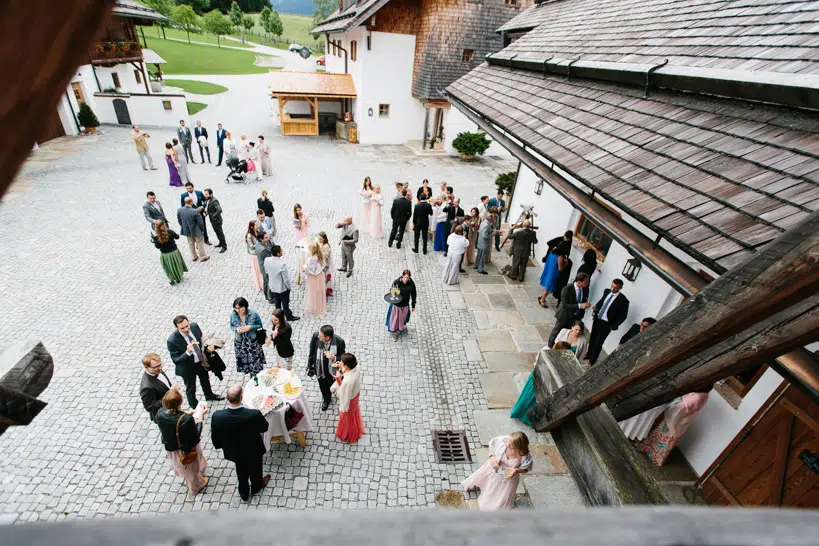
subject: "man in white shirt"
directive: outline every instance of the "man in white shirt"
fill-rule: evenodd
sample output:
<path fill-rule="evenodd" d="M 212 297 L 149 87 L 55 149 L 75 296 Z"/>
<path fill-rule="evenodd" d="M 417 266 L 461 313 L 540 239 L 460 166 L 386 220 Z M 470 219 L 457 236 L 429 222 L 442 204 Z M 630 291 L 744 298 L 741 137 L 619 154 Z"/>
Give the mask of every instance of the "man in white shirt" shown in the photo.
<path fill-rule="evenodd" d="M 624 283 L 621 279 L 614 279 L 609 289 L 605 290 L 603 296 L 593 308 L 594 319 L 589 342 L 588 357 L 589 362 L 593 365 L 598 359 L 605 341 L 611 331 L 615 331 L 627 319 L 629 308 L 629 301 L 621 291 Z"/>
<path fill-rule="evenodd" d="M 301 318 L 294 315 L 290 308 L 290 290 L 291 286 L 290 275 L 288 268 L 282 257 L 283 252 L 281 246 L 272 246 L 272 256 L 265 258 L 263 266 L 263 271 L 267 278 L 268 288 L 274 302 L 276 309 L 282 309 L 285 315 L 286 321 L 295 321 Z"/>

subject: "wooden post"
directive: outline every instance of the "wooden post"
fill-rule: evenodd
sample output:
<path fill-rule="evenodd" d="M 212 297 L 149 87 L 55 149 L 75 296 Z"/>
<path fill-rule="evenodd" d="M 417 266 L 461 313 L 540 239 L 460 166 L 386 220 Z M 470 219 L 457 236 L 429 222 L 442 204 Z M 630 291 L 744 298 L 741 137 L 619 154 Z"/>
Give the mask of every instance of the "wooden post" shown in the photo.
<path fill-rule="evenodd" d="M 757 257 L 726 273 L 658 322 L 572 383 L 566 385 L 537 405 L 531 418 L 536 430 L 540 432 L 551 430 L 567 419 L 602 403 L 623 389 L 666 371 L 676 364 L 694 356 L 793 305 L 819 292 L 819 212 L 816 212 L 768 245 Z"/>
<path fill-rule="evenodd" d="M 278 105 L 279 109 L 280 129 L 282 135 L 285 136 L 286 134 L 284 126 L 283 109 L 283 104 L 281 96 L 277 96 Z"/>
<path fill-rule="evenodd" d="M 687 393 L 713 385 L 716 381 L 759 366 L 796 347 L 803 346 L 815 340 L 819 331 L 819 295 L 815 295 L 738 334 L 639 383 L 624 388 L 605 401 L 617 420 L 622 420 Z"/>

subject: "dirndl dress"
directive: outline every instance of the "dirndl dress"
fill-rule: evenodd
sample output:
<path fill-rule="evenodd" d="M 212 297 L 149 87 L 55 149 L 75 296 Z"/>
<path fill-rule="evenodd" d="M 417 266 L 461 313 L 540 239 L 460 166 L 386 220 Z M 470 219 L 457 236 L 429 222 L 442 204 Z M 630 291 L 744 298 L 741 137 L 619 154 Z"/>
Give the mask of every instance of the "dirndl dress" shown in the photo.
<path fill-rule="evenodd" d="M 390 304 L 387 313 L 385 324 L 386 328 L 390 333 L 403 332 L 406 330 L 406 325 L 410 319 L 411 313 L 409 305 L 402 307 Z"/>

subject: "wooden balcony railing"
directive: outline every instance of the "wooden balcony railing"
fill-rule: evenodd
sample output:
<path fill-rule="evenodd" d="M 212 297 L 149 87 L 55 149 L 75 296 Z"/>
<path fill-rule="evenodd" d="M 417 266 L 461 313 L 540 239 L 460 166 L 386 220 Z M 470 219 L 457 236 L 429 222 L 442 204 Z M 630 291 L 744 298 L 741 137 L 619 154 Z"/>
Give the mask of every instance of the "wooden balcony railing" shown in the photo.
<path fill-rule="evenodd" d="M 106 42 L 98 42 L 90 54 L 93 63 L 104 64 L 106 62 L 116 63 L 126 59 L 142 58 L 142 48 L 138 42 L 120 42 L 108 41 Z"/>

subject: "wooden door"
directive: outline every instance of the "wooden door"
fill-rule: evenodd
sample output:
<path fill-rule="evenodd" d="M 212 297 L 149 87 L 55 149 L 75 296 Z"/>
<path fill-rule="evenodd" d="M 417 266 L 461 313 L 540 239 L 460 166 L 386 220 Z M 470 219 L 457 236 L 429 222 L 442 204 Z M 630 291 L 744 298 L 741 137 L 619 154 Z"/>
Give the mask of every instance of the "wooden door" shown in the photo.
<path fill-rule="evenodd" d="M 78 104 L 85 102 L 84 96 L 80 82 L 72 82 L 71 85 L 74 94 Z"/>
<path fill-rule="evenodd" d="M 777 391 L 763 413 L 755 417 L 747 428 L 743 430 L 720 458 L 713 473 L 702 483 L 702 496 L 710 504 L 721 505 L 819 508 L 819 407 L 802 392 L 788 385 L 783 391 Z"/>
<path fill-rule="evenodd" d="M 130 125 L 132 123 L 131 120 L 126 102 L 122 99 L 113 99 L 113 105 L 117 119 L 117 122 L 120 124 Z"/>

